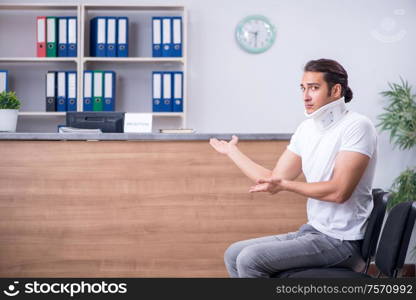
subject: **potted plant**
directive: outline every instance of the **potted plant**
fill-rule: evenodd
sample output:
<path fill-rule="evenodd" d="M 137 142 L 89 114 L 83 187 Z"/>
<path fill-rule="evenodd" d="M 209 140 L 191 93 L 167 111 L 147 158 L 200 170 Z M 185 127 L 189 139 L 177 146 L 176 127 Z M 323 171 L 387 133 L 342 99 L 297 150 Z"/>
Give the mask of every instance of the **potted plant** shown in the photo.
<path fill-rule="evenodd" d="M 389 102 L 388 106 L 384 108 L 386 112 L 382 114 L 378 117 L 380 122 L 377 126 L 386 131 L 390 131 L 390 141 L 401 150 L 411 149 L 416 146 L 416 95 L 412 94 L 411 87 L 408 83 L 401 78 L 401 84 L 389 83 L 389 90 L 380 93 L 387 98 Z M 416 201 L 416 167 L 409 167 L 399 175 L 394 181 L 389 191 L 391 194 L 387 207 L 390 209 L 397 204 L 401 202 L 412 201 Z M 416 245 L 412 250 L 412 258 L 416 258 Z"/>
<path fill-rule="evenodd" d="M 21 104 L 14 91 L 8 92 L 4 91 L 0 93 L 0 131 L 12 132 L 16 131 L 18 112 L 19 108 L 20 108 Z"/>
<path fill-rule="evenodd" d="M 410 149 L 416 146 L 416 95 L 412 94 L 412 88 L 408 83 L 401 78 L 401 84 L 389 83 L 390 89 L 380 93 L 388 99 L 389 105 L 384 108 L 386 112 L 382 114 L 378 117 L 380 122 L 377 126 L 381 127 L 381 130 L 390 131 L 390 141 L 392 142 L 402 150 Z M 401 202 L 408 201 L 416 201 L 416 167 L 409 167 L 399 175 L 395 180 L 390 190 L 391 194 L 391 199 L 388 206 L 390 208 Z"/>

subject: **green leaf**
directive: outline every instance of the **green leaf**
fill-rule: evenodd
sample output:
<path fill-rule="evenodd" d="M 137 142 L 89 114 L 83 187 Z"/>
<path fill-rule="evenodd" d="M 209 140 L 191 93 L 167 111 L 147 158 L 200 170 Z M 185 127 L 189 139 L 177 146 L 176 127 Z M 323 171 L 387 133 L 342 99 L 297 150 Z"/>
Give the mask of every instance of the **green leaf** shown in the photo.
<path fill-rule="evenodd" d="M 390 209 L 397 204 L 402 202 L 415 201 L 416 199 L 416 168 L 408 168 L 400 174 L 395 180 L 390 190 L 391 196 L 388 204 L 388 208 Z"/>
<path fill-rule="evenodd" d="M 19 109 L 21 105 L 21 104 L 15 93 L 15 92 L 12 91 L 8 92 L 4 91 L 0 93 L 0 109 Z"/>
<path fill-rule="evenodd" d="M 407 81 L 400 77 L 400 83 L 388 83 L 389 89 L 380 93 L 383 96 L 388 99 L 388 106 L 384 108 L 385 112 L 378 116 L 379 123 L 376 125 L 383 131 L 390 131 L 390 142 L 397 146 L 403 150 L 410 149 L 416 145 L 416 95 L 412 94 L 412 88 Z"/>

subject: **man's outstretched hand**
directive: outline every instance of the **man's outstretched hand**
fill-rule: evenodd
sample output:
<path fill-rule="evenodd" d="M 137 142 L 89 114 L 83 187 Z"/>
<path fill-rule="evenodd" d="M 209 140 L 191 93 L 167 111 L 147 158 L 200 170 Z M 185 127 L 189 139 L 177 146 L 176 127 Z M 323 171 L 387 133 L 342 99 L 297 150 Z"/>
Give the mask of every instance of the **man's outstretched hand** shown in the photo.
<path fill-rule="evenodd" d="M 249 190 L 250 193 L 257 192 L 268 192 L 271 194 L 275 194 L 283 190 L 282 182 L 283 180 L 282 179 L 274 178 L 266 178 L 262 179 L 258 179 L 256 182 L 256 185 L 252 186 Z"/>
<path fill-rule="evenodd" d="M 268 192 L 271 194 L 275 194 L 283 190 L 282 181 L 284 180 L 280 179 L 271 177 L 269 178 L 262 178 L 257 180 L 255 185 L 250 187 L 249 191 L 250 193 L 255 192 Z M 234 134 L 229 142 L 223 140 L 219 140 L 215 138 L 211 138 L 209 143 L 219 153 L 227 155 L 231 157 L 232 156 L 239 153 L 237 146 L 238 142 L 238 137 Z M 243 157 L 243 160 L 240 156 L 240 163 L 242 159 L 244 164 L 248 159 Z M 240 164 L 236 162 L 238 166 Z M 255 176 L 249 176 L 251 178 Z"/>
<path fill-rule="evenodd" d="M 235 149 L 238 142 L 238 137 L 234 135 L 233 135 L 231 140 L 228 142 L 227 142 L 223 140 L 219 140 L 215 138 L 211 138 L 210 141 L 210 145 L 219 153 L 228 155 L 229 153 Z"/>

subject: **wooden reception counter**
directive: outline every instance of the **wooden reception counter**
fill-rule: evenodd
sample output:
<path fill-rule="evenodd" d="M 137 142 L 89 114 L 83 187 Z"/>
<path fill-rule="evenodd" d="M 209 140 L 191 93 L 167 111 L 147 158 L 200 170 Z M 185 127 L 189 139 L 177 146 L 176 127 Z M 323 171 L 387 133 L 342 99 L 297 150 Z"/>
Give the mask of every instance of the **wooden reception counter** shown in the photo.
<path fill-rule="evenodd" d="M 98 135 L 15 133 L 1 133 L 0 138 L 0 277 L 227 277 L 222 256 L 228 245 L 238 240 L 293 231 L 306 221 L 305 197 L 285 192 L 273 196 L 263 193 L 249 194 L 248 190 L 251 183 L 227 157 L 216 152 L 208 143 L 210 137 L 229 139 L 231 135 L 225 134 L 135 134 L 104 134 Z M 272 169 L 288 143 L 290 134 L 237 134 L 240 138 L 240 149 L 258 163 Z"/>

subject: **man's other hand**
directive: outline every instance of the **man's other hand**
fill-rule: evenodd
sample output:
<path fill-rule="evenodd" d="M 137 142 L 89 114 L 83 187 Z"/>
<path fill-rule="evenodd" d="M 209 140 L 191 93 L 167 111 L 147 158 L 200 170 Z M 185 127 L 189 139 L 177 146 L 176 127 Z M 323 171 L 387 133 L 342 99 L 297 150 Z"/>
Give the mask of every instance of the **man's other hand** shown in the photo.
<path fill-rule="evenodd" d="M 275 194 L 283 190 L 282 181 L 282 179 L 276 178 L 261 178 L 263 179 L 259 179 L 256 181 L 256 185 L 252 186 L 249 190 L 250 193 L 255 192 L 268 192 L 271 194 Z"/>

